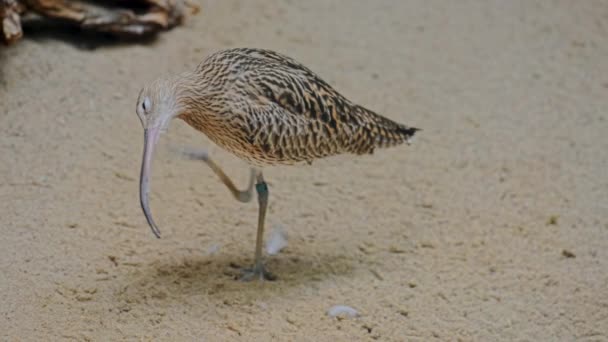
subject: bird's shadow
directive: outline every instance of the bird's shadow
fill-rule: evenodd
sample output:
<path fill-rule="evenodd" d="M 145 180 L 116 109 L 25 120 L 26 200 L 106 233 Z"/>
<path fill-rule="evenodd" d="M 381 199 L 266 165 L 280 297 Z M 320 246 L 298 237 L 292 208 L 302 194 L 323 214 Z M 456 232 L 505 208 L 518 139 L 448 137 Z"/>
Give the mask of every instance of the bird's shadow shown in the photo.
<path fill-rule="evenodd" d="M 191 257 L 177 261 L 163 261 L 145 266 L 138 272 L 127 274 L 123 280 L 126 284 L 116 294 L 118 302 L 135 303 L 148 303 L 153 301 L 155 305 L 162 305 L 162 302 L 182 302 L 189 297 L 204 295 L 211 301 L 215 300 L 221 302 L 229 301 L 245 303 L 288 294 L 293 289 L 307 284 L 314 288 L 314 284 L 331 278 L 347 276 L 353 272 L 353 260 L 342 255 L 334 254 L 297 256 L 282 254 L 269 259 L 266 263 L 267 268 L 278 278 L 273 281 L 258 281 L 244 282 L 239 280 L 240 266 L 250 266 L 251 260 L 238 255 L 217 254 L 209 256 Z"/>

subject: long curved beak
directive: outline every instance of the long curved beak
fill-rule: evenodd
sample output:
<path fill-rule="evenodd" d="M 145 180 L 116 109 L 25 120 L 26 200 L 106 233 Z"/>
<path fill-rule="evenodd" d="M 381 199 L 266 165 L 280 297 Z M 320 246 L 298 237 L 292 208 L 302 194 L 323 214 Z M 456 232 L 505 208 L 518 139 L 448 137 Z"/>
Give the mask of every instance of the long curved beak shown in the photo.
<path fill-rule="evenodd" d="M 160 232 L 152 217 L 149 206 L 149 200 L 148 196 L 149 188 L 149 179 L 151 162 L 154 149 L 160 134 L 160 127 L 155 127 L 153 128 L 148 128 L 144 130 L 144 148 L 140 179 L 140 203 L 148 223 L 152 231 L 157 238 L 160 238 Z"/>

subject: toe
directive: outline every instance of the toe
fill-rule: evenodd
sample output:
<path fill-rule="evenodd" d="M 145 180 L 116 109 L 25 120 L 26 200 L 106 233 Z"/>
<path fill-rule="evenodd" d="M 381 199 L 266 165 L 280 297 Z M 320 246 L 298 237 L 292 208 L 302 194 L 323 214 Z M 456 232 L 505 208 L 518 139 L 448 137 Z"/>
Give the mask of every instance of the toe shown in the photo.
<path fill-rule="evenodd" d="M 269 281 L 273 281 L 277 279 L 275 275 L 265 270 L 265 268 L 261 268 L 253 267 L 255 268 L 244 269 L 240 278 L 238 279 L 241 281 L 249 281 L 258 280 L 265 281 L 263 280 Z"/>

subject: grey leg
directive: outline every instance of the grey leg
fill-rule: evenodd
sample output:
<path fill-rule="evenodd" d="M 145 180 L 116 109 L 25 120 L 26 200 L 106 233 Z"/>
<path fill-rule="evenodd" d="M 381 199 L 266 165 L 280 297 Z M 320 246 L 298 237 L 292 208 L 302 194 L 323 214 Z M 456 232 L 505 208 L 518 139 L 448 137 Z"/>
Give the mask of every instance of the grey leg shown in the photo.
<path fill-rule="evenodd" d="M 254 264 L 252 268 L 244 270 L 241 280 L 248 281 L 256 279 L 265 280 L 275 280 L 277 277 L 266 271 L 263 262 L 262 251 L 264 226 L 269 194 L 268 187 L 264 180 L 261 171 L 257 175 L 256 190 L 258 197 L 259 207 L 258 224 L 256 242 Z"/>
<path fill-rule="evenodd" d="M 254 180 L 256 176 L 256 171 L 252 167 L 251 171 L 250 178 L 248 186 L 246 190 L 238 190 L 232 181 L 225 173 L 220 166 L 215 163 L 209 156 L 205 151 L 199 152 L 187 151 L 182 152 L 191 159 L 204 161 L 213 171 L 228 188 L 232 195 L 239 201 L 244 203 L 248 202 L 252 199 L 253 195 L 253 190 Z"/>
<path fill-rule="evenodd" d="M 254 179 L 256 180 L 255 186 L 258 197 L 259 208 L 257 233 L 254 264 L 252 268 L 243 270 L 243 274 L 240 280 L 247 281 L 256 279 L 265 280 L 276 280 L 275 276 L 265 270 L 262 253 L 263 243 L 264 226 L 269 194 L 268 187 L 263 178 L 262 171 L 258 172 L 252 168 L 248 188 L 245 190 L 238 190 L 232 181 L 225 173 L 220 166 L 215 163 L 208 155 L 205 151 L 182 151 L 185 155 L 191 159 L 204 161 L 214 172 L 228 188 L 234 197 L 241 202 L 249 202 L 253 196 L 253 191 Z"/>

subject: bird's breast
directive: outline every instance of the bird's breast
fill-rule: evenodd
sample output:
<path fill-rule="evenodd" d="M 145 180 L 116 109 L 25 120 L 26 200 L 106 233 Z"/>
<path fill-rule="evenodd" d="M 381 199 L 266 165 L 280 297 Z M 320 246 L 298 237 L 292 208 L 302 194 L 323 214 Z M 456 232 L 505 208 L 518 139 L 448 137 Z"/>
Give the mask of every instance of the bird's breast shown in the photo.
<path fill-rule="evenodd" d="M 205 134 L 211 141 L 223 149 L 248 163 L 259 167 L 278 164 L 293 164 L 295 161 L 282 158 L 271 151 L 258 144 L 251 138 L 251 134 L 246 127 L 236 124 L 230 124 L 230 120 L 218 120 L 188 115 L 189 116 L 180 116 L 181 119 L 200 132 Z"/>

